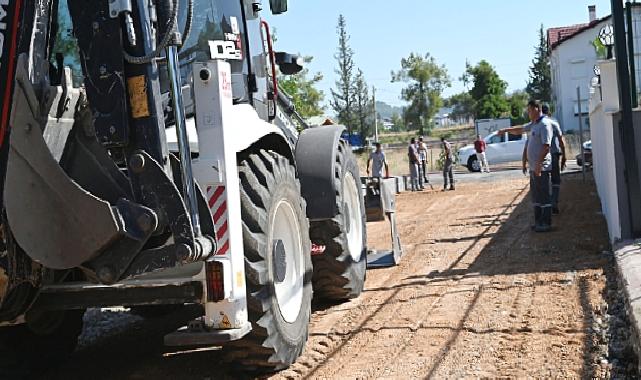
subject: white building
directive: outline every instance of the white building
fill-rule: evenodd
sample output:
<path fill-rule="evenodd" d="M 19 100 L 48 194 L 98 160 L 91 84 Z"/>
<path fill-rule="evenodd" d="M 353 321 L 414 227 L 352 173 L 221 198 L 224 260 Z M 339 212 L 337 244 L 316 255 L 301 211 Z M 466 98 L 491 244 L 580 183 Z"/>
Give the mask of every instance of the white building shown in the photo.
<path fill-rule="evenodd" d="M 597 60 L 606 57 L 597 57 L 597 52 L 593 43 L 598 37 L 599 31 L 605 26 L 612 23 L 610 15 L 600 18 L 596 18 L 596 7 L 591 5 L 588 9 L 589 23 L 547 29 L 547 34 L 552 81 L 552 101 L 555 111 L 555 115 L 564 130 L 579 130 L 579 105 L 577 97 L 577 86 L 581 92 L 581 109 L 585 128 L 587 124 L 589 91 L 591 86 L 592 78 L 595 77 L 594 68 L 597 64 Z M 635 51 L 641 51 L 641 4 L 632 4 L 635 47 Z M 641 62 L 639 54 L 635 54 L 635 70 L 637 78 L 637 93 L 639 93 L 641 78 Z"/>
<path fill-rule="evenodd" d="M 577 97 L 577 86 L 581 91 L 581 110 L 585 121 L 588 114 L 588 106 L 589 90 L 594 73 L 594 68 L 598 59 L 596 50 L 593 43 L 602 27 L 608 25 L 611 21 L 610 15 L 600 19 L 596 19 L 596 10 L 592 5 L 589 9 L 589 23 L 548 29 L 547 36 L 550 53 L 550 62 L 552 85 L 552 100 L 555 115 L 564 130 L 579 130 L 579 105 Z"/>

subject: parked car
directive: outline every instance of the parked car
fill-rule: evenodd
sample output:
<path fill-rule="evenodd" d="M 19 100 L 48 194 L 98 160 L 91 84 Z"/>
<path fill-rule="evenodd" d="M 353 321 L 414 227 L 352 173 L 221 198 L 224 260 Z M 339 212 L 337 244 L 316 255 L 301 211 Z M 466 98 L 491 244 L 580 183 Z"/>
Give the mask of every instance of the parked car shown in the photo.
<path fill-rule="evenodd" d="M 527 140 L 527 134 L 523 133 L 517 135 L 506 132 L 502 133 L 494 132 L 485 137 L 484 140 L 486 143 L 486 156 L 490 165 L 501 163 L 517 161 L 521 160 L 524 147 Z M 480 172 L 480 165 L 476 156 L 476 152 L 473 144 L 461 148 L 458 152 L 458 156 L 459 162 L 473 172 Z"/>
<path fill-rule="evenodd" d="M 592 166 L 593 163 L 592 158 L 592 151 L 591 140 L 590 140 L 583 143 L 583 152 L 585 156 L 585 160 L 586 166 Z M 583 161 L 582 154 L 580 153 L 576 155 L 576 159 L 577 165 L 581 166 L 583 165 Z"/>

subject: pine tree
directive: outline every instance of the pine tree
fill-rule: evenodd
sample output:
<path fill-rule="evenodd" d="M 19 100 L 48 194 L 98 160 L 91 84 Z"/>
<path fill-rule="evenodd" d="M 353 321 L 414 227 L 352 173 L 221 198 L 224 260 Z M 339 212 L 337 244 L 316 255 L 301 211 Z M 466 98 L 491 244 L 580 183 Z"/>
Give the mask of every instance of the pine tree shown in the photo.
<path fill-rule="evenodd" d="M 364 75 L 361 69 L 358 69 L 357 73 L 354 79 L 355 112 L 356 119 L 356 123 L 359 129 L 360 134 L 363 139 L 370 135 L 373 119 L 372 115 L 373 113 L 373 106 L 372 101 L 369 95 L 369 91 L 368 86 L 365 80 Z"/>
<path fill-rule="evenodd" d="M 546 102 L 551 102 L 551 74 L 548 56 L 548 50 L 547 41 L 545 37 L 543 25 L 541 25 L 539 33 L 539 44 L 535 49 L 535 55 L 530 68 L 530 77 L 527 84 L 526 91 L 530 98 Z"/>
<path fill-rule="evenodd" d="M 354 68 L 353 51 L 349 45 L 349 36 L 347 32 L 347 24 L 344 16 L 341 14 L 338 20 L 337 31 L 339 39 L 338 51 L 334 56 L 338 64 L 338 68 L 335 71 L 339 79 L 335 82 L 336 88 L 331 90 L 332 94 L 332 98 L 330 105 L 337 115 L 338 121 L 346 126 L 351 135 L 352 129 L 355 119 L 355 114 L 354 105 L 355 101 L 353 72 Z"/>

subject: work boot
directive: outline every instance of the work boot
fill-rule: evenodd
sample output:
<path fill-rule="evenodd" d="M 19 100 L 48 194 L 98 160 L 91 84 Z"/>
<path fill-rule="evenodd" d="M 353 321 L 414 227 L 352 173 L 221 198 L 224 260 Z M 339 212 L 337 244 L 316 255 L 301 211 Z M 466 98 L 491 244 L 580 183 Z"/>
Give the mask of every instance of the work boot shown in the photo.
<path fill-rule="evenodd" d="M 452 185 L 453 186 L 450 186 L 449 190 L 452 191 L 456 190 L 454 189 L 456 188 Z"/>

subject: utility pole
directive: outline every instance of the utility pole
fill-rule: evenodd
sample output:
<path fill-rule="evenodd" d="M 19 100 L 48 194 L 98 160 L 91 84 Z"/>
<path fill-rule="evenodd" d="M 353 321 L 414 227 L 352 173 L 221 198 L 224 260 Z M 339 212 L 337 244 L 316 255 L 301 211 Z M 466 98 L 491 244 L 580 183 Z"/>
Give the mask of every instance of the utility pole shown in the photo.
<path fill-rule="evenodd" d="M 374 142 L 378 142 L 378 122 L 376 106 L 376 90 L 375 86 L 372 87 L 373 95 L 373 102 L 374 122 L 375 132 L 374 137 Z"/>
<path fill-rule="evenodd" d="M 581 103 L 582 101 L 580 88 L 581 87 L 577 86 L 576 91 L 577 91 L 578 113 L 579 130 L 581 155 L 582 165 L 582 178 L 584 183 L 586 179 L 585 172 L 586 163 L 585 158 L 585 151 L 583 146 L 584 142 L 583 130 L 582 113 L 583 112 Z"/>

